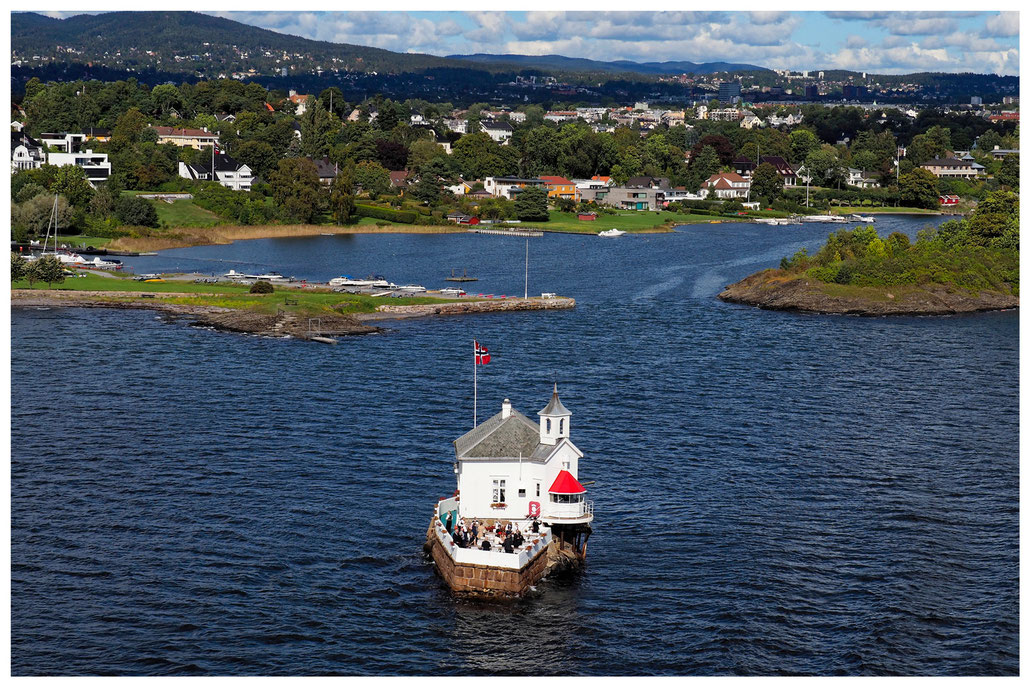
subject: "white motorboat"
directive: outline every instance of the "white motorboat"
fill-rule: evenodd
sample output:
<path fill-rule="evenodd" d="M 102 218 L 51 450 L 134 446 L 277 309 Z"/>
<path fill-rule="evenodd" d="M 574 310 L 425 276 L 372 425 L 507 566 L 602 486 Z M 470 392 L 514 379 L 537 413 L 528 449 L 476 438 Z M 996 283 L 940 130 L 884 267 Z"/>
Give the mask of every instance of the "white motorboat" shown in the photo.
<path fill-rule="evenodd" d="M 599 232 L 597 236 L 608 238 L 622 236 L 627 232 L 619 230 L 614 228 L 608 230 Z"/>
<path fill-rule="evenodd" d="M 875 223 L 875 218 L 869 215 L 865 215 L 853 214 L 851 217 L 852 221 L 858 222 L 869 223 Z"/>
<path fill-rule="evenodd" d="M 261 280 L 266 281 L 287 282 L 292 281 L 292 278 L 285 277 L 277 272 L 271 272 L 260 274 L 250 274 L 237 272 L 232 269 L 223 276 L 234 281 L 256 281 Z"/>
<path fill-rule="evenodd" d="M 102 269 L 107 270 L 111 269 L 115 270 L 119 270 L 123 268 L 121 261 L 115 260 L 104 260 L 99 257 L 94 257 L 93 261 L 80 265 L 91 269 Z"/>
<path fill-rule="evenodd" d="M 826 223 L 845 223 L 848 221 L 845 217 L 837 215 L 807 215 L 801 217 L 801 221 L 807 223 L 815 222 Z"/>
<path fill-rule="evenodd" d="M 362 289 L 398 289 L 397 285 L 378 275 L 374 275 L 364 279 L 355 279 L 347 275 L 343 275 L 332 279 L 327 283 L 331 287 L 338 287 Z"/>
<path fill-rule="evenodd" d="M 77 253 L 69 252 L 58 252 L 54 254 L 61 263 L 65 265 L 78 266 L 84 266 L 90 264 L 87 260 Z"/>
<path fill-rule="evenodd" d="M 420 285 L 410 284 L 397 287 L 396 291 L 406 293 L 419 293 L 427 291 L 426 287 Z"/>

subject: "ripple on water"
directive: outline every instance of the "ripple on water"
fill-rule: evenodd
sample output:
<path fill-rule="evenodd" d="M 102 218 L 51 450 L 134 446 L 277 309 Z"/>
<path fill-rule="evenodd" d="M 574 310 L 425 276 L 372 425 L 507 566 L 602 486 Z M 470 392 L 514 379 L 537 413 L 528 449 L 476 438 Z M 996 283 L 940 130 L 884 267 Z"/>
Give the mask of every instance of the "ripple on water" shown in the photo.
<path fill-rule="evenodd" d="M 61 309 L 12 312 L 11 670 L 18 675 L 352 674 L 358 675 L 617 674 L 1016 674 L 1018 667 L 1018 314 L 1006 313 L 954 318 L 859 319 L 801 316 L 730 306 L 711 297 L 723 285 L 825 238 L 826 227 L 770 228 L 704 224 L 674 235 L 603 240 L 549 235 L 531 242 L 531 290 L 561 291 L 578 299 L 575 311 L 393 322 L 384 336 L 346 339 L 334 348 L 217 334 L 157 320 L 145 312 Z M 544 581 L 524 603 L 497 607 L 452 600 L 420 555 L 430 505 L 453 489 L 451 441 L 471 424 L 472 396 L 467 344 L 474 337 L 488 344 L 495 360 L 479 372 L 480 417 L 493 413 L 505 396 L 532 417 L 558 379 L 597 513 L 588 567 L 573 577 Z M 260 241 L 184 250 L 136 262 L 147 271 L 217 264 L 219 272 L 248 262 L 309 278 L 375 272 L 433 287 L 457 264 L 480 276 L 483 292 L 521 292 L 524 243 L 496 237 L 455 235 L 443 237 L 381 236 Z M 38 384 L 41 361 L 59 361 L 68 385 Z M 922 222 L 884 218 L 877 229 L 916 232 Z"/>

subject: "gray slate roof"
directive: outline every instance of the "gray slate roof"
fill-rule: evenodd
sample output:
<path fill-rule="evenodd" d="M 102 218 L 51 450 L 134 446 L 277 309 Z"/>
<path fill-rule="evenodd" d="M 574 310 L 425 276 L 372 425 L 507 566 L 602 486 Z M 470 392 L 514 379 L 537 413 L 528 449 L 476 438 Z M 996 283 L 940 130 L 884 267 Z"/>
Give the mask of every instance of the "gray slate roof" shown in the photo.
<path fill-rule="evenodd" d="M 571 416 L 571 412 L 566 409 L 559 399 L 556 382 L 550 403 L 538 414 L 543 415 L 560 415 Z"/>
<path fill-rule="evenodd" d="M 502 413 L 498 413 L 461 437 L 454 441 L 456 457 L 460 460 L 468 459 L 517 458 L 521 455 L 524 460 L 542 462 L 557 449 L 557 445 L 544 445 L 539 442 L 539 425 L 513 408 L 508 418 L 502 418 Z"/>

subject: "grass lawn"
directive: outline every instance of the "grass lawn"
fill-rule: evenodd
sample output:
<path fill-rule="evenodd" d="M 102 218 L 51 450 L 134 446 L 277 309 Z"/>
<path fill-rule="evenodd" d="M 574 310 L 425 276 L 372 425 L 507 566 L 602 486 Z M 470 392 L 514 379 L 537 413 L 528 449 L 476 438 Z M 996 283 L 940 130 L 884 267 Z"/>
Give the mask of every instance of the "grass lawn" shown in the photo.
<path fill-rule="evenodd" d="M 385 304 L 401 304 L 408 305 L 453 303 L 455 300 L 429 297 L 408 297 L 400 299 L 341 293 L 324 290 L 306 290 L 290 288 L 278 289 L 274 294 L 249 294 L 249 286 L 229 284 L 196 284 L 190 281 L 138 282 L 127 276 L 104 277 L 84 271 L 81 276 L 67 277 L 63 283 L 53 285 L 52 290 L 73 291 L 100 291 L 146 293 L 184 293 L 197 295 L 162 299 L 161 302 L 189 305 L 202 305 L 232 308 L 252 308 L 259 311 L 273 313 L 280 309 L 303 314 L 315 314 L 333 312 L 362 313 L 374 312 L 377 306 Z M 26 289 L 47 290 L 47 283 L 37 283 L 32 286 L 22 280 L 12 283 L 12 289 Z M 291 305 L 284 304 L 289 298 Z M 463 300 L 482 300 L 472 298 Z"/>
<path fill-rule="evenodd" d="M 614 228 L 629 232 L 651 231 L 657 228 L 664 228 L 669 220 L 675 224 L 684 224 L 710 221 L 718 218 L 705 215 L 689 215 L 665 211 L 626 211 L 613 214 L 599 214 L 595 221 L 579 221 L 575 213 L 565 213 L 552 210 L 548 212 L 551 220 L 545 223 L 535 222 L 525 222 L 514 226 L 518 227 L 537 228 L 542 230 L 583 233 L 595 233 Z"/>
<path fill-rule="evenodd" d="M 97 248 L 102 248 L 114 239 L 107 237 L 94 237 L 83 235 L 76 235 L 62 236 L 57 238 L 58 244 L 66 244 L 71 247 L 86 246 L 91 246 Z"/>
<path fill-rule="evenodd" d="M 171 228 L 178 227 L 206 227 L 213 226 L 223 221 L 214 213 L 195 205 L 191 199 L 183 199 L 168 203 L 164 201 L 154 200 L 150 201 L 155 207 L 159 220 L 163 225 Z"/>

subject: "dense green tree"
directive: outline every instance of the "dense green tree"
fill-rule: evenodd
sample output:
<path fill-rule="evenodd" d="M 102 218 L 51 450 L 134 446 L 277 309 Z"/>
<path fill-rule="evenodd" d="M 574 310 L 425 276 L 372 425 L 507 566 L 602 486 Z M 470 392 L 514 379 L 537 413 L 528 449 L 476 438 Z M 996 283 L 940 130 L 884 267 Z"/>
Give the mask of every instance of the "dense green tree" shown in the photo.
<path fill-rule="evenodd" d="M 265 141 L 256 139 L 244 141 L 239 145 L 234 154 L 238 161 L 248 165 L 255 176 L 266 178 L 268 173 L 276 168 L 279 158 L 270 144 Z"/>
<path fill-rule="evenodd" d="M 46 255 L 30 263 L 28 271 L 36 280 L 46 282 L 49 288 L 55 283 L 59 283 L 63 282 L 65 277 L 63 265 L 59 259 L 52 255 Z"/>
<path fill-rule="evenodd" d="M 1005 187 L 1018 192 L 1020 186 L 1019 177 L 1019 154 L 1011 154 L 1004 157 L 995 178 L 1001 186 Z"/>
<path fill-rule="evenodd" d="M 52 222 L 54 206 L 54 196 L 49 194 L 41 194 L 21 203 L 11 205 L 11 218 L 12 228 L 17 239 L 22 240 L 31 236 L 38 237 L 44 236 Z M 72 207 L 65 198 L 59 196 L 57 200 L 56 227 L 66 233 L 73 223 L 74 215 Z"/>
<path fill-rule="evenodd" d="M 329 206 L 334 219 L 338 225 L 349 223 L 354 212 L 356 204 L 354 192 L 355 178 L 355 171 L 353 163 L 349 163 L 339 170 L 330 190 Z"/>
<path fill-rule="evenodd" d="M 901 203 L 905 206 L 931 209 L 939 206 L 939 200 L 936 177 L 926 169 L 916 168 L 909 172 L 901 175 L 898 184 Z"/>
<path fill-rule="evenodd" d="M 774 166 L 769 163 L 763 163 L 757 167 L 752 175 L 751 188 L 751 196 L 757 198 L 763 198 L 769 201 L 775 200 L 781 193 L 784 183 L 783 179 Z"/>
<path fill-rule="evenodd" d="M 315 158 L 322 158 L 328 153 L 339 127 L 333 115 L 326 110 L 319 101 L 315 100 L 313 106 L 307 109 L 300 119 L 301 131 L 301 149 L 303 155 Z"/>
<path fill-rule="evenodd" d="M 111 133 L 110 147 L 112 151 L 118 151 L 132 146 L 140 142 L 140 138 L 147 124 L 146 118 L 138 108 L 131 108 L 119 117 Z"/>
<path fill-rule="evenodd" d="M 521 221 L 549 221 L 549 216 L 547 210 L 547 192 L 539 187 L 525 187 L 517 194 L 514 203 L 516 217 Z"/>
<path fill-rule="evenodd" d="M 24 257 L 20 254 L 12 251 L 11 256 L 11 281 L 18 281 L 24 278 L 28 267 L 28 263 Z"/>
<path fill-rule="evenodd" d="M 354 181 L 370 198 L 375 199 L 389 190 L 391 185 L 389 171 L 377 162 L 361 162 L 354 168 Z"/>
<path fill-rule="evenodd" d="M 985 199 L 979 203 L 976 209 L 968 221 L 968 233 L 970 242 L 975 245 L 986 246 L 993 244 L 1005 234 L 1007 230 L 1014 228 L 1018 231 L 1018 219 L 1019 197 L 1015 193 L 1003 191 L 990 192 Z"/>
<path fill-rule="evenodd" d="M 320 211 L 321 199 L 321 185 L 315 164 L 310 159 L 298 157 L 280 160 L 277 168 L 269 174 L 268 183 L 275 203 L 282 211 L 288 221 L 304 223 L 311 223 Z"/>
<path fill-rule="evenodd" d="M 442 159 L 446 160 L 447 155 L 442 146 L 429 139 L 423 139 L 413 142 L 409 149 L 407 164 L 409 170 L 416 170 L 435 159 Z"/>
<path fill-rule="evenodd" d="M 697 191 L 709 177 L 719 171 L 721 165 L 718 155 L 714 148 L 705 145 L 696 155 L 692 157 L 689 169 L 688 183 L 687 188 L 692 191 Z"/>
<path fill-rule="evenodd" d="M 156 209 L 150 201 L 134 196 L 122 196 L 115 203 L 115 212 L 118 219 L 123 225 L 157 227 L 159 223 Z"/>

